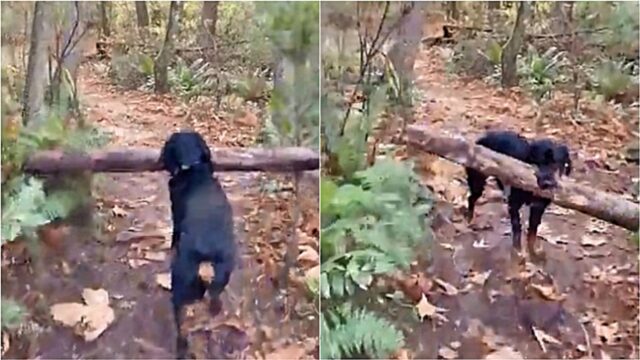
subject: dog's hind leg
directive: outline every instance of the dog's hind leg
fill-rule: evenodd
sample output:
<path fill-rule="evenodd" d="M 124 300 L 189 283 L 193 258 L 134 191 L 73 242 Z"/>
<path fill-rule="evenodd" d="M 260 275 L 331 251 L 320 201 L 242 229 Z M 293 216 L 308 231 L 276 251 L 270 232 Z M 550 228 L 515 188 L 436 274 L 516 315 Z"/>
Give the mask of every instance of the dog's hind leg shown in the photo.
<path fill-rule="evenodd" d="M 221 309 L 221 305 L 220 296 L 229 282 L 232 271 L 233 271 L 234 263 L 235 262 L 227 260 L 225 261 L 220 261 L 213 264 L 214 268 L 214 278 L 209 287 L 209 295 L 211 299 L 210 309 L 213 314 L 217 314 Z"/>
<path fill-rule="evenodd" d="M 544 212 L 550 203 L 550 201 L 546 199 L 537 199 L 532 202 L 530 209 L 530 213 L 527 237 L 527 249 L 531 257 L 542 258 L 543 254 L 540 250 L 536 248 L 537 236 L 537 229 L 541 222 L 542 217 Z"/>
<path fill-rule="evenodd" d="M 475 203 L 482 195 L 486 182 L 487 177 L 481 173 L 471 168 L 465 168 L 467 175 L 467 181 L 469 188 L 470 193 L 468 199 L 468 206 L 466 216 L 468 222 L 472 222 L 474 215 Z"/>
<path fill-rule="evenodd" d="M 188 353 L 188 343 L 187 338 L 182 328 L 182 314 L 184 306 L 202 298 L 206 290 L 206 285 L 198 275 L 199 262 L 194 260 L 183 254 L 178 253 L 174 256 L 171 268 L 171 282 L 172 302 L 177 335 L 176 342 L 176 354 L 179 359 L 183 359 L 187 357 Z"/>

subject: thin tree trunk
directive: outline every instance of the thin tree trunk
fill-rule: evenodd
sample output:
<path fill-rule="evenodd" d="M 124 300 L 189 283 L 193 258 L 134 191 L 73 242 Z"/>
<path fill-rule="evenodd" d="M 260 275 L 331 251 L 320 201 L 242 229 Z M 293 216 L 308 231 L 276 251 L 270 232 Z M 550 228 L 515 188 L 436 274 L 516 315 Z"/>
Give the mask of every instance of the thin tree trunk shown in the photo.
<path fill-rule="evenodd" d="M 522 1 L 518 5 L 516 20 L 510 37 L 506 44 L 503 47 L 501 63 L 502 77 L 502 86 L 505 88 L 509 88 L 518 85 L 517 70 L 517 63 L 516 65 L 517 56 L 523 43 L 525 30 L 525 23 L 530 11 L 530 3 L 527 1 Z"/>
<path fill-rule="evenodd" d="M 218 11 L 219 1 L 203 1 L 201 17 L 200 44 L 204 48 L 215 47 L 215 42 L 216 28 L 218 17 Z"/>
<path fill-rule="evenodd" d="M 109 4 L 107 4 L 107 1 L 100 1 L 99 8 L 100 8 L 101 28 L 102 34 L 106 37 L 110 37 L 111 34 L 108 13 L 108 8 Z"/>
<path fill-rule="evenodd" d="M 448 1 L 447 4 L 447 16 L 452 20 L 458 20 L 459 16 L 458 6 L 457 5 L 457 1 Z"/>
<path fill-rule="evenodd" d="M 47 54 L 49 26 L 48 16 L 52 11 L 52 3 L 36 0 L 32 25 L 28 64 L 23 105 L 23 122 L 25 125 L 37 119 L 43 109 L 45 96 L 45 92 L 47 87 Z"/>
<path fill-rule="evenodd" d="M 147 3 L 144 1 L 135 1 L 136 14 L 137 20 L 137 24 L 138 28 L 145 28 L 149 26 L 149 15 L 147 7 Z"/>
<path fill-rule="evenodd" d="M 182 5 L 182 2 L 178 1 L 171 1 L 166 33 L 165 39 L 161 50 L 155 60 L 154 69 L 155 92 L 161 94 L 169 92 L 168 75 L 168 64 L 174 53 L 174 37 L 178 31 Z"/>

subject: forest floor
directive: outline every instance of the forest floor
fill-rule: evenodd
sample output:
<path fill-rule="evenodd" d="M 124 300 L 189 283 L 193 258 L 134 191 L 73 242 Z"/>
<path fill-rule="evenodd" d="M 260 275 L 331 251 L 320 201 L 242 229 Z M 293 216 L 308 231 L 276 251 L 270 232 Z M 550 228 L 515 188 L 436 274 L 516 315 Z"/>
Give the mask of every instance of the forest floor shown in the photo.
<path fill-rule="evenodd" d="M 167 186 L 168 176 L 163 172 L 100 174 L 94 178 L 97 210 L 102 216 L 101 236 L 88 235 L 79 229 L 67 228 L 64 233 L 62 250 L 46 258 L 44 271 L 34 274 L 30 265 L 12 265 L 3 269 L 2 283 L 3 295 L 20 300 L 29 307 L 31 317 L 18 338 L 2 338 L 10 348 L 4 357 L 39 358 L 171 358 L 175 356 L 175 328 L 167 283 L 170 261 L 170 205 Z M 301 253 L 306 254 L 287 284 L 288 296 L 277 281 L 286 243 L 292 233 L 292 217 L 295 201 L 291 179 L 284 175 L 229 172 L 217 174 L 233 206 L 240 261 L 223 296 L 223 311 L 213 319 L 203 306 L 194 306 L 187 320 L 192 349 L 199 358 L 318 358 L 318 309 L 309 296 L 304 283 L 305 272 L 318 265 L 318 193 L 317 178 L 303 179 L 301 186 L 305 196 L 299 201 L 302 217 L 297 229 Z M 97 64 L 87 63 L 82 68 L 79 84 L 82 104 L 89 121 L 112 135 L 108 147 L 120 148 L 138 146 L 159 148 L 172 132 L 187 127 L 199 130 L 210 146 L 253 147 L 260 128 L 257 109 L 248 105 L 232 111 L 214 111 L 210 102 L 202 101 L 188 106 L 172 96 L 157 96 L 147 92 L 123 90 L 113 86 Z M 114 312 L 114 319 L 94 341 L 87 341 L 73 332 L 84 332 L 77 324 L 74 328 L 51 321 L 52 305 L 68 302 L 83 303 L 83 289 L 106 290 L 109 306 Z M 108 316 L 104 306 L 94 308 L 98 324 Z"/>
<path fill-rule="evenodd" d="M 638 358 L 639 318 L 638 244 L 631 232 L 571 210 L 552 205 L 545 212 L 538 234 L 547 258 L 545 263 L 528 263 L 519 268 L 510 263 L 511 228 L 502 195 L 490 179 L 471 227 L 463 217 L 467 193 L 466 178 L 462 167 L 432 155 L 414 156 L 417 161 L 418 170 L 438 198 L 437 215 L 434 224 L 434 238 L 428 260 L 420 263 L 410 276 L 414 285 L 426 290 L 428 302 L 443 309 L 431 319 L 427 317 L 421 324 L 412 313 L 398 309 L 394 315 L 407 335 L 407 343 L 398 358 L 566 358 Z M 584 101 L 582 107 L 584 118 L 580 123 L 571 120 L 570 111 L 573 102 L 568 94 L 557 94 L 546 106 L 548 110 L 540 116 L 532 102 L 521 90 L 504 91 L 480 81 L 461 78 L 447 73 L 442 48 L 422 50 L 416 63 L 417 85 L 424 101 L 416 108 L 416 122 L 452 135 L 475 139 L 488 129 L 507 129 L 516 131 L 527 137 L 550 137 L 564 142 L 571 148 L 574 167 L 571 177 L 596 189 L 620 194 L 637 203 L 632 194 L 633 179 L 638 177 L 638 165 L 624 161 L 623 148 L 636 136 L 638 109 L 619 110 L 610 105 Z M 526 291 L 517 291 L 513 285 L 516 278 L 525 279 Z M 528 213 L 528 209 L 522 211 L 523 230 L 527 228 Z M 407 149 L 402 147 L 396 153 L 401 157 L 407 157 Z"/>

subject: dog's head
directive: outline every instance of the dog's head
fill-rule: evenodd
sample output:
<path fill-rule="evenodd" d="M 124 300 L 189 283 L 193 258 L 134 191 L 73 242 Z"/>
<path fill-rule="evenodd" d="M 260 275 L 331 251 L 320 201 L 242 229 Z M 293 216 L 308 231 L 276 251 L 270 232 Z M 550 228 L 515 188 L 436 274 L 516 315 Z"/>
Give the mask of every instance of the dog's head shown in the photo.
<path fill-rule="evenodd" d="M 531 143 L 528 162 L 537 167 L 536 176 L 538 186 L 542 189 L 549 189 L 557 186 L 557 181 L 554 174 L 558 173 L 560 178 L 563 175 L 569 175 L 571 171 L 571 162 L 568 148 L 564 145 L 558 145 L 547 139 L 535 141 Z"/>
<path fill-rule="evenodd" d="M 210 151 L 206 143 L 199 133 L 191 131 L 180 131 L 172 134 L 163 146 L 161 153 L 160 160 L 163 165 L 164 169 L 170 172 L 172 176 L 176 175 L 180 171 L 186 170 L 198 164 L 205 164 L 213 166 Z"/>

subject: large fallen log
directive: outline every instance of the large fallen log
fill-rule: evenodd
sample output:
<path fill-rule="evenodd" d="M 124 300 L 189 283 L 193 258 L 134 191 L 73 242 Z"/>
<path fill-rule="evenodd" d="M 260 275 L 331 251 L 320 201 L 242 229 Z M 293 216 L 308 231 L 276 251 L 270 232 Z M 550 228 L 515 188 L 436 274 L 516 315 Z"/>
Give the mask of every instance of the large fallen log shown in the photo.
<path fill-rule="evenodd" d="M 510 157 L 491 150 L 464 139 L 444 135 L 426 126 L 411 125 L 407 127 L 408 141 L 411 146 L 424 151 L 438 155 L 461 165 L 473 168 L 489 176 L 494 176 L 506 183 L 532 192 L 539 196 L 550 199 L 559 206 L 575 210 L 633 231 L 638 231 L 640 219 L 639 210 L 639 205 L 625 199 L 618 195 L 602 191 L 577 183 L 571 179 L 566 177 L 559 179 L 557 188 L 552 191 L 543 191 L 538 188 L 534 173 L 534 168 L 530 165 Z"/>
<path fill-rule="evenodd" d="M 114 172 L 128 172 L 159 171 L 163 169 L 159 161 L 160 150 L 148 148 L 133 148 L 131 149 L 103 150 L 88 153 L 55 151 L 44 151 L 33 154 L 25 163 L 24 170 L 33 173 L 55 173 L 75 171 Z M 288 148 L 211 148 L 215 171 L 255 171 L 288 172 L 314 170 L 319 168 L 319 155 L 311 149 L 292 147 Z"/>

